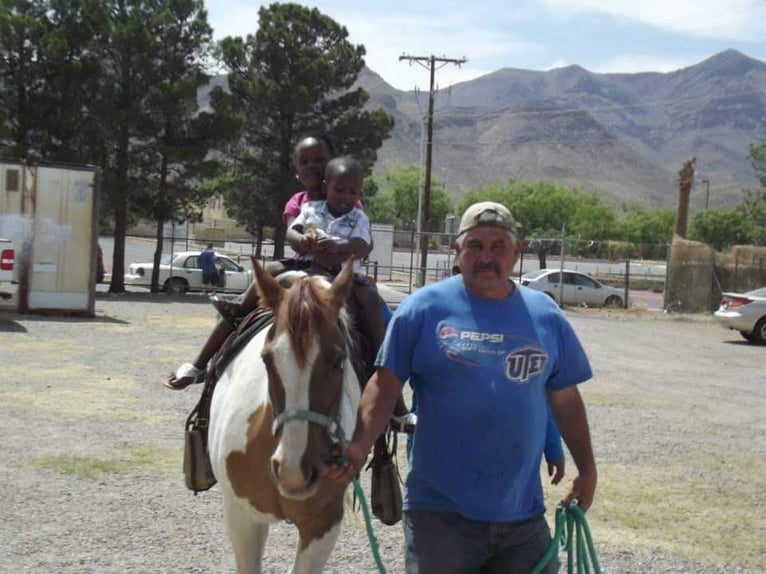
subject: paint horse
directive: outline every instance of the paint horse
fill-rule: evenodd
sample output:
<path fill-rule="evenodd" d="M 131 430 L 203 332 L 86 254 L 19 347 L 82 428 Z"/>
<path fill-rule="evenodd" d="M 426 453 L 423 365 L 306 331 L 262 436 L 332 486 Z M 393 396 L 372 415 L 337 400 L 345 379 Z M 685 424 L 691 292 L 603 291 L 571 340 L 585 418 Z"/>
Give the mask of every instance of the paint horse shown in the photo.
<path fill-rule="evenodd" d="M 270 524 L 282 520 L 291 521 L 299 530 L 299 542 L 292 569 L 295 574 L 320 573 L 338 539 L 343 515 L 345 486 L 321 475 L 324 463 L 344 439 L 350 439 L 354 430 L 360 390 L 350 357 L 345 301 L 354 282 L 350 260 L 332 283 L 320 277 L 300 276 L 286 289 L 255 262 L 255 281 L 262 305 L 274 312 L 273 325 L 256 335 L 229 364 L 217 383 L 212 400 L 208 442 L 213 470 L 223 494 L 224 516 L 235 554 L 237 573 L 259 573 Z"/>

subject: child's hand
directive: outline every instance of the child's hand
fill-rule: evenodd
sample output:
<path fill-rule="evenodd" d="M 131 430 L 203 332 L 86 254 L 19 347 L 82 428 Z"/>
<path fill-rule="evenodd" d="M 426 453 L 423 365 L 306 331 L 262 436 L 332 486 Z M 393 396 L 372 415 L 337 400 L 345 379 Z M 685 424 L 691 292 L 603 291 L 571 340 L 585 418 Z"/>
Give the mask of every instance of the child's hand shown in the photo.
<path fill-rule="evenodd" d="M 562 480 L 565 474 L 565 461 L 563 458 L 562 460 L 552 461 L 547 463 L 548 476 L 552 477 L 551 484 L 556 485 Z"/>
<path fill-rule="evenodd" d="M 326 236 L 318 236 L 316 243 L 316 247 L 315 251 L 318 253 L 332 253 L 336 252 L 337 248 L 337 244 L 336 240 L 330 237 Z"/>
<path fill-rule="evenodd" d="M 317 239 L 316 235 L 312 233 L 305 233 L 301 236 L 300 243 L 300 249 L 304 252 L 310 252 L 315 250 Z"/>

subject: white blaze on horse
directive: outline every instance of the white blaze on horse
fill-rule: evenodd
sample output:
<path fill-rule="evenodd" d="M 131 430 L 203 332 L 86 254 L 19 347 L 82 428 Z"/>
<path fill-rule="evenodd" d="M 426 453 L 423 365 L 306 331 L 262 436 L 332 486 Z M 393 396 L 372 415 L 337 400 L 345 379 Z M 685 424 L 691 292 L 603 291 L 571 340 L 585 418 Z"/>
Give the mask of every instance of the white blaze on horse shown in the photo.
<path fill-rule="evenodd" d="M 320 277 L 299 277 L 286 289 L 255 263 L 256 279 L 261 305 L 274 311 L 274 321 L 271 327 L 260 332 L 244 347 L 225 369 L 216 386 L 212 401 L 208 442 L 213 469 L 223 494 L 225 519 L 235 554 L 238 573 L 260 573 L 269 524 L 282 520 L 291 521 L 299 530 L 299 542 L 292 569 L 293 573 L 320 573 L 338 539 L 343 515 L 345 486 L 322 476 L 323 465 L 337 446 L 340 438 L 350 439 L 354 430 L 360 390 L 350 357 L 345 301 L 354 280 L 350 261 L 332 283 Z"/>

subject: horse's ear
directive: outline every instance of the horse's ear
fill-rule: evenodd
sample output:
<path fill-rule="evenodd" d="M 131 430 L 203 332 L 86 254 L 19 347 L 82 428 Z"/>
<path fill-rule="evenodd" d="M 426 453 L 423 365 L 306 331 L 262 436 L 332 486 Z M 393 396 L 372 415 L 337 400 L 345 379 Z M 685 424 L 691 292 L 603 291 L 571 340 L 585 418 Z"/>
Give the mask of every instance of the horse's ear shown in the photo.
<path fill-rule="evenodd" d="M 346 301 L 349 293 L 353 285 L 354 279 L 353 264 L 354 266 L 354 257 L 350 256 L 344 264 L 342 269 L 333 282 L 329 292 L 329 298 L 330 304 L 338 310 L 342 308 Z"/>
<path fill-rule="evenodd" d="M 283 290 L 275 278 L 263 268 L 255 257 L 251 257 L 255 274 L 254 281 L 254 285 L 258 293 L 261 306 L 272 309 L 276 309 L 281 301 Z"/>

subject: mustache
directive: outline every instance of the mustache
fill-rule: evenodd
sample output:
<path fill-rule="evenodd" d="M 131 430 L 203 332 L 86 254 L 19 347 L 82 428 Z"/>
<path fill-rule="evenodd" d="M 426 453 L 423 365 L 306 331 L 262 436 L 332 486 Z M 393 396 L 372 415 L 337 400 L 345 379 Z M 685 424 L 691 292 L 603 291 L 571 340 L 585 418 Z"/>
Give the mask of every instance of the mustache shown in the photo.
<path fill-rule="evenodd" d="M 498 274 L 500 273 L 499 267 L 493 263 L 477 263 L 474 267 L 474 272 L 479 272 L 487 270 L 492 271 Z"/>

